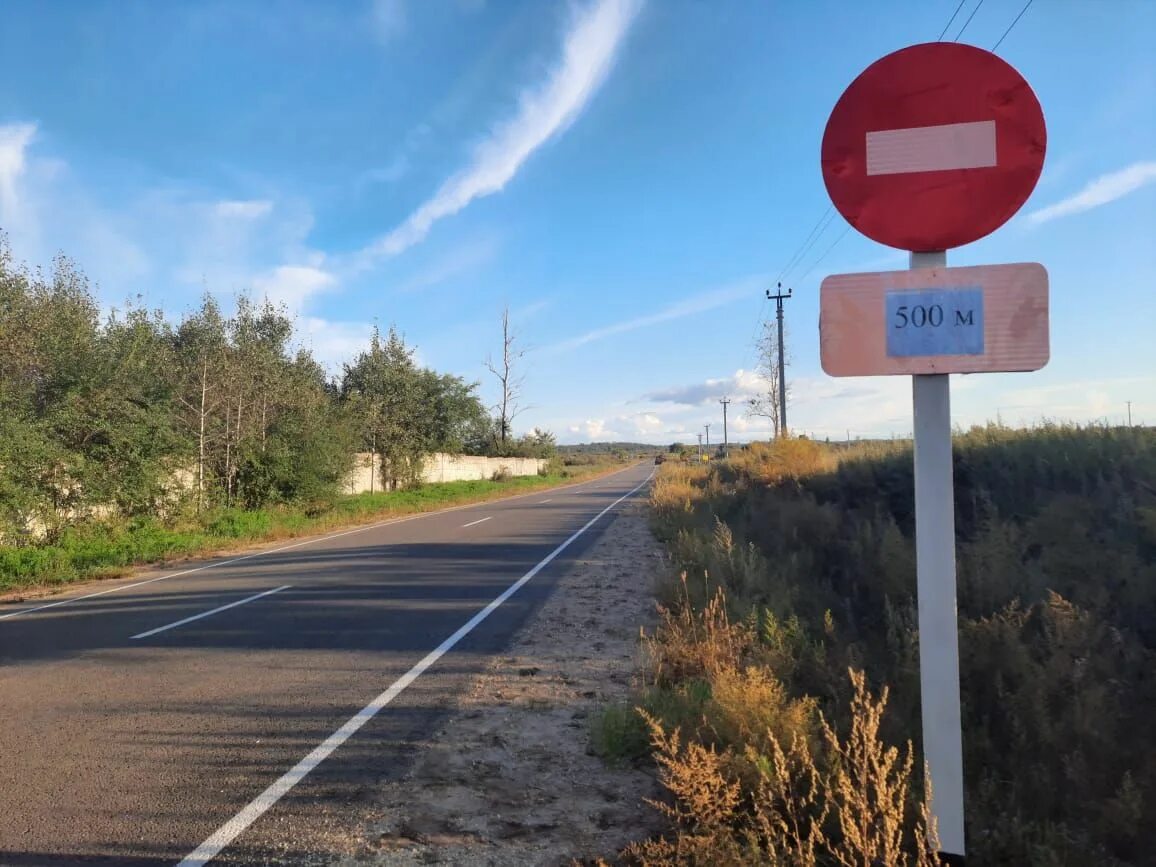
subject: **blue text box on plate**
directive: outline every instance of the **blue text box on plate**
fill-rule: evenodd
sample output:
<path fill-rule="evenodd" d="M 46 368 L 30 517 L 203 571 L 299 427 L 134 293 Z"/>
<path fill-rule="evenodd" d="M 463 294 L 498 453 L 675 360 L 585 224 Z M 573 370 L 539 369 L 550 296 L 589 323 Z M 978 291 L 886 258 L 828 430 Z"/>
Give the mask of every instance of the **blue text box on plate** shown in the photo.
<path fill-rule="evenodd" d="M 955 289 L 937 289 L 888 291 L 885 296 L 888 357 L 952 355 L 980 355 L 984 354 L 983 291 L 978 287 L 964 287 Z"/>

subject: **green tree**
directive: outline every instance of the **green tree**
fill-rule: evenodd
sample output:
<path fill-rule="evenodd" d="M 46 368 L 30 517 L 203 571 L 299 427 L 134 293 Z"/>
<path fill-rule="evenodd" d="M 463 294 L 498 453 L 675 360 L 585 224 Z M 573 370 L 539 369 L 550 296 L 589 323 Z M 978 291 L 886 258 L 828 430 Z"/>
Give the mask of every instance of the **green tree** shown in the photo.
<path fill-rule="evenodd" d="M 227 326 L 216 300 L 206 293 L 200 308 L 182 321 L 173 335 L 174 385 L 180 420 L 187 435 L 194 443 L 194 490 L 198 511 L 206 506 L 211 496 L 212 473 L 210 467 L 213 447 L 223 436 L 223 424 L 218 412 L 226 397 L 224 386 L 226 375 Z"/>
<path fill-rule="evenodd" d="M 237 464 L 237 494 L 243 504 L 251 507 L 270 502 L 322 503 L 331 500 L 338 492 L 340 484 L 350 470 L 357 440 L 346 413 L 335 405 L 323 370 L 307 351 L 301 350 L 293 360 L 278 370 L 275 386 L 269 385 L 269 401 L 260 404 L 262 411 L 259 444 Z"/>
<path fill-rule="evenodd" d="M 87 465 L 83 486 L 97 502 L 115 505 L 122 514 L 152 514 L 172 495 L 172 477 L 188 459 L 187 440 L 181 435 L 171 381 L 164 374 L 173 366 L 171 330 L 159 312 L 130 306 L 121 316 L 115 310 L 100 331 L 97 354 L 82 399 L 81 414 L 85 421 L 85 441 L 79 446 Z"/>
<path fill-rule="evenodd" d="M 434 452 L 458 453 L 475 444 L 481 429 L 487 426 L 486 414 L 476 394 L 477 385 L 457 377 L 419 368 L 413 360 L 413 353 L 395 329 L 391 328 L 385 341 L 375 327 L 371 336 L 370 347 L 344 368 L 340 391 L 364 447 L 369 450 L 374 470 L 380 467 L 383 486 L 415 485 L 421 476 L 423 458 Z"/>
<path fill-rule="evenodd" d="M 365 446 L 369 447 L 375 467 L 380 467 L 384 486 L 412 485 L 420 476 L 420 460 L 426 452 L 426 444 L 419 420 L 422 394 L 419 371 L 412 357 L 413 353 L 393 327 L 383 343 L 379 330 L 375 326 L 368 350 L 358 355 L 353 364 L 346 366 L 341 389 L 343 397 L 351 402 Z"/>

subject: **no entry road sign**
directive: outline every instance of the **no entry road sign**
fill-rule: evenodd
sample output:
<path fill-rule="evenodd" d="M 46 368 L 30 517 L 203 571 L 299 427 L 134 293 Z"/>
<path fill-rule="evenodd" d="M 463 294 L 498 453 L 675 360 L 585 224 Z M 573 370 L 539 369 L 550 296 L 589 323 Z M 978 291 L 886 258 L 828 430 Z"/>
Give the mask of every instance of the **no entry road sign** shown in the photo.
<path fill-rule="evenodd" d="M 930 810 L 938 828 L 940 847 L 950 864 L 962 864 L 965 851 L 962 738 L 957 629 L 954 502 L 949 373 L 1036 370 L 1049 360 L 1047 271 L 1039 264 L 946 268 L 947 250 L 980 239 L 1006 222 L 1026 201 L 1042 173 L 1047 134 L 1040 104 L 1022 75 L 994 54 L 965 44 L 931 43 L 904 48 L 873 63 L 850 84 L 833 109 L 822 140 L 821 169 L 834 206 L 859 231 L 877 242 L 910 251 L 910 271 L 830 276 L 821 285 L 820 337 L 822 368 L 832 376 L 912 374 L 917 589 L 923 750 L 931 779 Z"/>
<path fill-rule="evenodd" d="M 1046 131 L 1041 105 L 1029 85 L 1015 69 L 993 53 L 968 45 L 936 42 L 912 46 L 887 55 L 869 66 L 852 82 L 835 105 L 824 132 L 821 154 L 822 176 L 835 207 L 859 231 L 879 243 L 914 252 L 947 250 L 982 238 L 1006 222 L 1028 198 L 1041 174 L 1046 148 Z"/>

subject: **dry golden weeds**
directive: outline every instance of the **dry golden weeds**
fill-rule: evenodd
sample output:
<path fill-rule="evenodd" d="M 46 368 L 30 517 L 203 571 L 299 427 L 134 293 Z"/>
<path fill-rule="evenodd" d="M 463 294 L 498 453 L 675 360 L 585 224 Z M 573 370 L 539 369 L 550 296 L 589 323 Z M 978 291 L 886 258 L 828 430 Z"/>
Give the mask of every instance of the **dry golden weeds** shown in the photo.
<path fill-rule="evenodd" d="M 875 699 L 862 672 L 852 671 L 852 727 L 844 739 L 819 715 L 822 752 L 812 752 L 802 719 L 798 729 L 761 733 L 762 748 L 749 742 L 740 750 L 728 745 L 722 748 L 685 738 L 677 728 L 667 732 L 660 721 L 642 711 L 648 726 L 662 784 L 672 794 L 672 803 L 652 802 L 673 824 L 670 836 L 635 844 L 625 855 L 642 865 L 782 865 L 806 867 L 835 863 L 843 867 L 933 867 L 937 842 L 925 809 L 912 811 L 908 800 L 913 764 L 911 744 L 903 752 L 880 741 L 879 728 L 887 700 L 886 688 Z"/>
<path fill-rule="evenodd" d="M 751 623 L 731 623 L 726 608 L 725 593 L 720 587 L 702 612 L 696 612 L 689 602 L 686 574 L 681 575 L 681 588 L 685 602 L 673 610 L 664 606 L 659 606 L 659 624 L 654 633 L 642 637 L 655 685 L 663 686 L 698 679 L 712 680 L 719 672 L 738 670 L 756 643 L 757 637 Z"/>

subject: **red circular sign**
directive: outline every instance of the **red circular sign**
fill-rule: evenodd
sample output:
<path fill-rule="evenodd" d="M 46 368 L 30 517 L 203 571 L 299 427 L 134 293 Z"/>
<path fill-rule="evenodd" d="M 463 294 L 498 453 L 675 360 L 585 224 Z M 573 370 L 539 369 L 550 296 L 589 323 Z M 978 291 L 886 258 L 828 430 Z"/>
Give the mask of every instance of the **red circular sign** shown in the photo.
<path fill-rule="evenodd" d="M 847 88 L 834 107 L 823 136 L 821 158 L 824 181 L 835 207 L 858 231 L 885 245 L 918 252 L 950 249 L 982 238 L 1006 222 L 1026 202 L 1042 171 L 1046 147 L 1046 129 L 1040 102 L 1021 74 L 998 56 L 973 46 L 951 43 L 928 43 L 909 47 L 881 58 L 861 73 Z"/>

